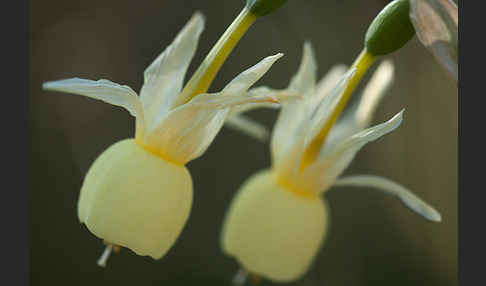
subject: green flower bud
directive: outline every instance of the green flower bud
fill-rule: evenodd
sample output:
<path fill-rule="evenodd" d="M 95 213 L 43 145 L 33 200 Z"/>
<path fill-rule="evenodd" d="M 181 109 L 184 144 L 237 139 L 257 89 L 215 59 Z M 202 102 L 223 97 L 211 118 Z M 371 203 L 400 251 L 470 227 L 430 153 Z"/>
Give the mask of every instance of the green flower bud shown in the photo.
<path fill-rule="evenodd" d="M 402 47 L 415 35 L 415 31 L 409 17 L 410 4 L 408 0 L 395 0 L 388 4 L 375 18 L 368 28 L 365 38 L 365 45 L 369 53 L 370 53 L 374 56 L 379 56 L 389 54 Z"/>
<path fill-rule="evenodd" d="M 287 0 L 247 0 L 246 6 L 251 13 L 257 16 L 264 16 L 274 11 L 287 2 Z"/>

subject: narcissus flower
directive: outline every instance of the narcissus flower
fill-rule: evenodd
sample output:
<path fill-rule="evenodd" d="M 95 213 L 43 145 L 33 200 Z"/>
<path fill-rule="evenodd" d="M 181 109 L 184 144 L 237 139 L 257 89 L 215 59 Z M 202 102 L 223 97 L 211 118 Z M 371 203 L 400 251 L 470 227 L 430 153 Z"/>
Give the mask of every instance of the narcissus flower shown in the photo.
<path fill-rule="evenodd" d="M 135 138 L 123 140 L 112 145 L 98 157 L 89 170 L 83 182 L 78 204 L 78 218 L 93 234 L 110 244 L 99 263 L 104 266 L 109 251 L 115 246 L 127 247 L 139 255 L 148 255 L 155 259 L 160 259 L 176 241 L 188 218 L 192 204 L 193 186 L 190 173 L 184 165 L 203 154 L 217 134 L 231 110 L 235 106 L 258 102 L 277 102 L 272 95 L 247 95 L 247 91 L 271 66 L 282 54 L 267 57 L 254 66 L 239 74 L 218 93 L 204 93 L 218 68 L 212 70 L 212 76 L 205 76 L 209 65 L 204 65 L 190 82 L 192 90 L 182 90 L 185 73 L 196 50 L 199 37 L 204 27 L 204 18 L 200 13 L 196 13 L 172 42 L 144 72 L 144 82 L 139 95 L 129 87 L 103 79 L 97 81 L 75 78 L 43 83 L 45 89 L 82 95 L 125 108 L 136 118 L 136 131 Z M 214 53 L 207 58 L 211 64 L 218 57 L 220 67 L 223 59 Z M 205 86 L 202 93 L 193 92 L 202 80 Z M 232 25 L 226 37 L 236 30 L 238 25 Z M 227 39 L 218 42 L 219 47 L 226 43 Z"/>
<path fill-rule="evenodd" d="M 238 191 L 229 208 L 223 225 L 221 244 L 223 251 L 237 260 L 243 268 L 249 272 L 279 282 L 289 282 L 298 279 L 306 273 L 323 242 L 328 231 L 329 220 L 328 205 L 322 194 L 334 186 L 359 186 L 376 188 L 398 197 L 409 208 L 428 219 L 434 221 L 441 221 L 439 213 L 418 198 L 401 185 L 379 176 L 363 175 L 344 177 L 339 177 L 360 149 L 367 144 L 396 129 L 402 121 L 403 110 L 384 123 L 368 128 L 374 109 L 393 79 L 393 65 L 387 60 L 380 65 L 363 92 L 360 101 L 349 109 L 333 126 L 322 145 L 318 146 L 316 157 L 309 159 L 307 155 L 314 139 L 322 132 L 332 116 L 355 69 L 346 70 L 344 66 L 336 66 L 320 81 L 316 84 L 316 65 L 311 45 L 307 43 L 304 47 L 303 58 L 299 69 L 286 90 L 275 90 L 264 87 L 249 90 L 250 94 L 269 94 L 289 96 L 281 101 L 282 107 L 271 138 L 272 165 L 270 169 L 263 170 L 250 177 Z"/>

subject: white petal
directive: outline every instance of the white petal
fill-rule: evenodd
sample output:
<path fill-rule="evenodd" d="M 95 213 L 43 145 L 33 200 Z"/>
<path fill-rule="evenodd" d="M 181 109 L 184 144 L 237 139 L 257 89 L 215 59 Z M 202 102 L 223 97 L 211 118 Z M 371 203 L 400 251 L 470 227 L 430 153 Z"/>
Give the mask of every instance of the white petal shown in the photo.
<path fill-rule="evenodd" d="M 301 98 L 297 100 L 284 101 L 272 133 L 271 144 L 272 158 L 274 166 L 281 164 L 281 160 L 287 162 L 295 158 L 289 158 L 289 154 L 299 155 L 301 151 L 289 150 L 293 147 L 301 149 L 297 144 L 305 136 L 303 126 L 306 125 L 309 117 L 309 104 L 305 101 L 314 95 L 316 72 L 317 68 L 314 53 L 310 42 L 305 42 L 303 49 L 303 53 L 300 65 L 298 70 L 292 78 L 286 92 L 298 94 Z"/>
<path fill-rule="evenodd" d="M 379 189 L 391 195 L 398 197 L 408 208 L 427 219 L 436 222 L 441 222 L 441 214 L 432 207 L 401 185 L 388 179 L 382 177 L 369 175 L 356 175 L 338 179 L 334 185 L 337 186 L 352 186 L 371 187 Z"/>
<path fill-rule="evenodd" d="M 386 122 L 364 130 L 353 135 L 328 149 L 324 149 L 320 154 L 316 162 L 306 168 L 299 177 L 299 183 L 302 188 L 312 190 L 316 192 L 322 192 L 328 189 L 342 172 L 346 169 L 360 149 L 369 142 L 373 141 L 394 130 L 401 124 L 403 116 L 403 110 Z"/>
<path fill-rule="evenodd" d="M 272 56 L 270 56 L 265 58 L 255 65 L 246 70 L 241 73 L 225 86 L 221 93 L 225 96 L 239 95 L 246 92 L 252 85 L 262 77 L 279 58 L 283 56 L 282 52 Z"/>
<path fill-rule="evenodd" d="M 288 89 L 291 90 L 295 90 L 303 93 L 310 90 L 313 92 L 315 87 L 316 81 L 316 74 L 317 68 L 316 61 L 314 53 L 312 46 L 309 42 L 304 42 L 303 55 L 300 66 L 297 72 L 293 77 L 290 82 Z"/>
<path fill-rule="evenodd" d="M 332 128 L 325 143 L 325 148 L 329 148 L 334 144 L 347 137 L 365 128 L 370 124 L 376 108 L 378 104 L 387 92 L 392 84 L 394 76 L 394 67 L 391 61 L 385 59 L 378 67 L 364 89 L 358 102 L 348 108 Z"/>
<path fill-rule="evenodd" d="M 179 106 L 174 109 L 164 118 L 157 125 L 155 129 L 148 133 L 144 141 L 150 148 L 163 155 L 170 160 L 178 163 L 183 164 L 198 157 L 203 154 L 215 137 L 223 125 L 233 106 L 255 103 L 268 102 L 277 103 L 276 98 L 270 95 L 249 95 L 246 93 L 248 88 L 260 78 L 281 55 L 279 54 L 271 57 L 268 57 L 249 69 L 243 72 L 227 85 L 225 89 L 217 94 L 201 94 L 195 97 L 185 104 Z"/>
<path fill-rule="evenodd" d="M 138 117 L 142 117 L 143 115 L 140 102 L 136 93 L 129 86 L 117 84 L 108 80 L 102 79 L 96 81 L 77 78 L 71 78 L 62 80 L 46 82 L 43 85 L 43 89 L 63 92 L 86 96 L 92 98 L 104 101 L 110 104 L 122 107 L 129 111 L 132 116 Z"/>
<path fill-rule="evenodd" d="M 147 119 L 150 124 L 154 124 L 160 116 L 164 116 L 173 105 L 175 99 L 182 89 L 185 74 L 190 63 L 197 48 L 199 37 L 204 28 L 204 16 L 197 11 L 179 33 L 174 40 L 152 63 L 144 72 L 144 84 L 141 90 L 141 100 Z"/>
<path fill-rule="evenodd" d="M 269 132 L 266 127 L 262 124 L 247 117 L 243 115 L 233 115 L 229 116 L 225 123 L 225 126 L 238 130 L 260 141 L 265 142 L 269 139 Z"/>
<path fill-rule="evenodd" d="M 253 88 L 247 91 L 247 96 L 270 96 L 275 97 L 278 101 L 280 103 L 286 102 L 300 97 L 297 93 L 293 93 L 286 90 L 279 90 L 270 88 L 265 86 L 260 86 L 262 87 Z M 281 107 L 281 105 L 276 103 L 268 102 L 264 102 L 262 103 L 255 103 L 243 105 L 236 106 L 231 110 L 231 114 L 234 115 L 256 109 L 262 108 L 266 108 L 277 109 Z"/>
<path fill-rule="evenodd" d="M 345 74 L 331 92 L 325 96 L 320 96 L 313 94 L 307 96 L 303 96 L 303 100 L 297 100 L 289 102 L 284 102 L 272 135 L 271 144 L 273 165 L 280 174 L 280 176 L 297 176 L 297 172 L 299 167 L 302 154 L 307 146 L 318 133 L 336 105 L 343 92 L 348 81 L 356 70 L 354 68 L 345 73 Z"/>
<path fill-rule="evenodd" d="M 411 0 L 410 15 L 411 21 L 415 28 L 417 36 L 422 43 L 430 50 L 439 62 L 450 74 L 457 82 L 458 78 L 458 9 L 455 3 L 451 0 Z"/>
<path fill-rule="evenodd" d="M 275 101 L 274 97 L 257 96 L 253 97 L 245 96 L 224 96 L 221 94 L 201 94 L 192 99 L 191 101 L 172 110 L 164 120 L 162 120 L 155 130 L 148 134 L 145 142 L 153 150 L 163 155 L 168 159 L 177 163 L 184 164 L 202 155 L 212 142 L 223 125 L 229 113 L 232 106 L 256 102 L 269 101 Z"/>
<path fill-rule="evenodd" d="M 366 144 L 377 139 L 394 130 L 400 125 L 403 119 L 403 115 L 404 109 L 403 109 L 389 120 L 385 122 L 359 132 L 349 137 L 341 142 L 341 144 L 337 144 L 334 148 L 330 148 L 329 150 L 324 150 L 325 152 L 321 153 L 321 156 L 339 156 L 352 150 L 356 150 L 357 151 Z"/>

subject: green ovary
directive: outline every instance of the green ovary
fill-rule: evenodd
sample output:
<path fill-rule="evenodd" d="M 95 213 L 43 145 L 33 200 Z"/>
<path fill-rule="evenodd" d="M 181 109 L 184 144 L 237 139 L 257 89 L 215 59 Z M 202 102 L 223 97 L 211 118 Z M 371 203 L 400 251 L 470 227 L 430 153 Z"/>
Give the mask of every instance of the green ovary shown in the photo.
<path fill-rule="evenodd" d="M 78 203 L 78 217 L 94 235 L 114 244 L 129 248 L 139 255 L 147 255 L 159 260 L 170 248 L 175 242 L 188 219 L 192 204 L 192 179 L 186 167 L 171 163 L 147 151 L 135 143 L 135 139 L 128 139 L 116 143 L 111 146 L 97 158 L 86 175 L 81 191 Z"/>
<path fill-rule="evenodd" d="M 288 282 L 296 280 L 303 276 L 308 269 L 317 253 L 326 235 L 328 224 L 328 209 L 326 201 L 320 197 L 305 197 L 283 189 L 275 183 L 274 176 L 268 169 L 260 172 L 249 178 L 238 192 L 231 205 L 224 222 L 221 240 L 223 251 L 236 258 L 243 267 L 249 271 L 278 282 Z"/>

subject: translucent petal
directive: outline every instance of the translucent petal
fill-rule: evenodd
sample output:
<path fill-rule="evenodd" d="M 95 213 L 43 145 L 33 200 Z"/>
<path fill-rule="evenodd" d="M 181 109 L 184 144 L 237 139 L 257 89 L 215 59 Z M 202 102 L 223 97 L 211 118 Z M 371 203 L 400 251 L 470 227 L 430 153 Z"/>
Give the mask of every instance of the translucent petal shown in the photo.
<path fill-rule="evenodd" d="M 225 126 L 229 127 L 242 132 L 247 135 L 256 139 L 263 142 L 267 142 L 269 137 L 269 132 L 267 128 L 262 124 L 243 115 L 233 115 L 229 116 L 225 123 Z"/>
<path fill-rule="evenodd" d="M 224 96 L 221 94 L 201 94 L 189 102 L 171 111 L 168 115 L 157 127 L 154 131 L 147 135 L 146 144 L 153 150 L 169 160 L 182 164 L 201 156 L 217 135 L 229 113 L 232 106 L 254 102 L 271 101 L 275 102 L 275 98 L 260 96 L 256 97 L 240 96 Z"/>
<path fill-rule="evenodd" d="M 309 42 L 304 42 L 303 55 L 299 69 L 290 82 L 288 89 L 298 91 L 303 93 L 309 91 L 309 89 L 313 91 L 315 87 L 316 81 L 316 74 L 317 68 L 315 56 L 312 46 Z"/>
<path fill-rule="evenodd" d="M 303 125 L 305 125 L 309 115 L 308 109 L 310 108 L 303 99 L 313 95 L 315 89 L 316 63 L 314 53 L 311 44 L 306 42 L 303 49 L 303 54 L 299 68 L 296 74 L 292 78 L 287 91 L 293 93 L 297 93 L 303 100 L 291 100 L 284 102 L 276 123 L 272 134 L 271 145 L 272 157 L 275 164 L 279 164 L 280 159 L 288 159 L 283 157 L 288 156 L 288 153 L 297 153 L 289 151 L 292 146 L 297 146 L 296 142 L 300 140 L 304 135 Z"/>
<path fill-rule="evenodd" d="M 424 217 L 425 219 L 437 222 L 441 222 L 441 214 L 432 207 L 401 185 L 388 179 L 382 177 L 369 175 L 356 175 L 352 176 L 344 177 L 337 180 L 334 185 L 337 186 L 352 186 L 371 187 L 379 189 L 386 193 L 397 197 L 410 209 L 416 213 Z"/>
<path fill-rule="evenodd" d="M 375 140 L 396 129 L 401 124 L 403 117 L 403 110 L 386 122 L 380 124 L 357 133 L 334 145 L 333 148 L 325 149 L 320 155 L 316 162 L 307 167 L 298 178 L 298 185 L 303 189 L 315 192 L 322 192 L 328 189 L 336 179 L 347 167 L 351 162 L 359 150 L 368 143 Z"/>
<path fill-rule="evenodd" d="M 417 36 L 422 43 L 430 50 L 437 60 L 450 74 L 457 82 L 458 78 L 458 9 L 455 3 L 451 0 L 411 0 L 410 14 L 410 18 L 415 28 Z"/>
<path fill-rule="evenodd" d="M 266 72 L 279 56 L 279 55 L 266 58 L 256 65 L 245 71 L 228 84 L 219 94 L 200 94 L 187 103 L 177 107 L 170 112 L 145 139 L 145 144 L 153 151 L 160 154 L 169 160 L 176 162 L 180 164 L 184 164 L 202 155 L 216 136 L 230 112 L 233 106 L 253 103 L 270 102 L 277 103 L 276 98 L 270 95 L 258 95 L 250 96 L 246 93 L 248 88 Z"/>
<path fill-rule="evenodd" d="M 350 106 L 332 128 L 325 143 L 324 148 L 329 148 L 334 144 L 339 143 L 339 141 L 367 127 L 371 123 L 372 117 L 378 104 L 390 88 L 394 77 L 394 67 L 391 61 L 385 60 L 378 67 L 364 89 L 357 104 Z"/>
<path fill-rule="evenodd" d="M 283 56 L 282 52 L 272 56 L 267 57 L 262 60 L 257 64 L 242 72 L 229 83 L 224 88 L 221 93 L 224 95 L 239 95 L 246 92 L 256 81 L 262 77 L 277 60 Z"/>
<path fill-rule="evenodd" d="M 355 72 L 355 68 L 345 73 L 333 90 L 326 95 L 319 95 L 303 96 L 302 100 L 289 101 L 284 103 L 272 135 L 271 141 L 273 165 L 279 175 L 288 177 L 292 180 L 297 177 L 301 158 L 305 148 L 318 133 L 336 105 L 345 88 L 347 82 Z M 310 89 L 312 93 L 315 93 L 315 89 Z M 302 60 L 305 61 L 305 55 Z M 336 73 L 340 70 L 332 72 Z"/>
<path fill-rule="evenodd" d="M 74 78 L 67 79 L 47 82 L 43 83 L 43 89 L 69 93 L 85 96 L 103 101 L 110 104 L 122 107 L 129 111 L 132 116 L 142 119 L 143 115 L 140 102 L 136 92 L 132 90 L 129 86 L 117 84 L 108 80 L 102 79 L 95 81 L 86 79 Z"/>
<path fill-rule="evenodd" d="M 292 99 L 299 96 L 298 94 L 289 92 L 286 90 L 279 90 L 270 88 L 265 86 L 260 86 L 262 87 L 253 88 L 247 91 L 248 96 L 256 96 L 267 95 L 275 97 L 280 103 L 282 103 Z M 282 105 L 269 102 L 265 102 L 263 103 L 255 103 L 243 105 L 236 106 L 231 110 L 231 114 L 235 115 L 256 109 L 263 108 L 279 109 Z"/>
<path fill-rule="evenodd" d="M 200 13 L 196 12 L 170 45 L 160 54 L 144 72 L 144 84 L 142 87 L 140 96 L 147 120 L 151 127 L 172 108 L 175 99 L 182 89 L 185 74 L 190 63 L 197 48 L 199 37 L 204 28 L 204 16 Z"/>

